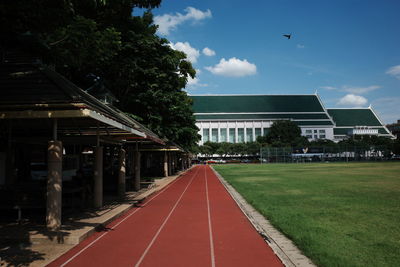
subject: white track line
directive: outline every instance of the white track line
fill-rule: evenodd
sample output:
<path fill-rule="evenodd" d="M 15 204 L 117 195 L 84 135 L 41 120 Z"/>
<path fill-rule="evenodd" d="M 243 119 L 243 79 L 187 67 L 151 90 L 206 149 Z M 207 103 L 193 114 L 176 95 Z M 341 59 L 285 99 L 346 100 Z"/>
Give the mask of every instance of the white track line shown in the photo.
<path fill-rule="evenodd" d="M 157 238 L 169 219 L 185 193 L 192 182 L 194 177 L 196 176 L 199 171 L 200 168 L 198 168 L 198 169 L 194 175 L 192 177 L 190 181 L 187 185 L 182 193 L 169 213 L 160 227 L 147 247 L 138 261 L 135 265 L 135 267 L 141 266 L 140 265 L 145 257 Z"/>
<path fill-rule="evenodd" d="M 103 237 L 110 232 L 105 232 L 97 238 L 86 246 L 81 250 L 61 265 L 60 266 L 60 267 L 64 267 L 65 266 L 86 250 Z M 144 207 L 146 206 L 153 200 L 165 191 L 173 184 L 178 181 L 182 176 L 177 179 L 176 178 L 173 182 L 168 185 L 154 196 L 147 201 L 142 207 Z M 111 230 L 113 230 L 117 227 L 123 222 L 131 216 L 135 214 L 137 212 L 141 210 L 141 208 L 137 208 L 137 209 L 127 216 L 122 220 L 112 227 L 111 226 Z"/>
<path fill-rule="evenodd" d="M 205 176 L 206 195 L 207 204 L 208 218 L 209 233 L 210 241 L 210 246 L 211 262 L 211 266 L 214 267 L 215 267 L 215 260 L 214 245 L 212 228 L 211 221 L 210 203 L 209 198 L 208 189 L 207 174 L 206 176 L 208 166 L 205 166 L 205 171 L 204 178 Z"/>

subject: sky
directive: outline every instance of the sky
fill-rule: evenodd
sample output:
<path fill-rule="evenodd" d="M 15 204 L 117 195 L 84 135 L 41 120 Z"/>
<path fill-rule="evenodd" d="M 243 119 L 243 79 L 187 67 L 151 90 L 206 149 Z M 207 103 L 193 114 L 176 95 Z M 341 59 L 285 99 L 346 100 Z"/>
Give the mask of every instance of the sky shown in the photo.
<path fill-rule="evenodd" d="M 317 92 L 326 108 L 347 108 L 372 106 L 384 123 L 393 123 L 400 118 L 400 0 L 275 0 L 271 1 L 241 0 L 163 0 L 160 8 L 153 10 L 155 24 L 159 25 L 157 34 L 168 39 L 172 48 L 185 52 L 197 71 L 196 78 L 189 81 L 186 90 L 190 94 L 313 94 Z M 286 38 L 282 34 L 291 34 L 291 39 Z"/>

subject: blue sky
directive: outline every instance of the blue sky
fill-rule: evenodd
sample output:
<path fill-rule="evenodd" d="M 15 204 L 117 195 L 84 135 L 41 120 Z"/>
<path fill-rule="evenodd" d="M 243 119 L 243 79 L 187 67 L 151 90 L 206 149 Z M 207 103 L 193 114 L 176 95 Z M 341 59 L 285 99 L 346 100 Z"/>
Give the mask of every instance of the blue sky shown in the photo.
<path fill-rule="evenodd" d="M 190 1 L 163 0 L 160 8 L 153 10 L 155 21 L 159 26 L 158 34 L 170 41 L 173 48 L 186 52 L 198 72 L 196 79 L 190 81 L 187 90 L 189 94 L 313 94 L 317 91 L 326 107 L 367 107 L 371 104 L 386 124 L 400 119 L 400 0 L 276 0 L 272 1 L 238 0 Z M 291 33 L 293 37 L 289 40 L 281 35 Z"/>

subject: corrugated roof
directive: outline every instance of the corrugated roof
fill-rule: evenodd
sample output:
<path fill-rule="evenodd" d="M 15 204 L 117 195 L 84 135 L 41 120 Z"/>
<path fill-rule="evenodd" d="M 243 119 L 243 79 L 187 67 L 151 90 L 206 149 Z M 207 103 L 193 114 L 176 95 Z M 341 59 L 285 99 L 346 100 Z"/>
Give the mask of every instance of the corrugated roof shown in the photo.
<path fill-rule="evenodd" d="M 238 113 L 245 112 L 249 113 L 260 112 L 324 112 L 324 110 L 316 95 L 206 95 L 202 96 L 190 96 L 193 100 L 193 108 L 195 113 Z"/>
<path fill-rule="evenodd" d="M 359 109 L 327 109 L 328 112 L 332 117 L 338 127 L 345 126 L 383 126 L 370 108 L 361 108 Z"/>
<path fill-rule="evenodd" d="M 117 109 L 104 104 L 93 96 L 84 91 L 68 80 L 56 72 L 41 64 L 31 63 L 4 63 L 0 65 L 0 105 L 3 111 L 10 111 L 31 109 L 36 110 L 41 110 L 46 109 L 47 105 L 52 105 L 52 109 L 73 109 L 84 108 L 84 106 L 61 106 L 61 104 L 75 104 L 84 105 L 95 111 L 121 123 L 139 131 L 148 138 L 158 143 L 165 143 L 157 135 Z"/>

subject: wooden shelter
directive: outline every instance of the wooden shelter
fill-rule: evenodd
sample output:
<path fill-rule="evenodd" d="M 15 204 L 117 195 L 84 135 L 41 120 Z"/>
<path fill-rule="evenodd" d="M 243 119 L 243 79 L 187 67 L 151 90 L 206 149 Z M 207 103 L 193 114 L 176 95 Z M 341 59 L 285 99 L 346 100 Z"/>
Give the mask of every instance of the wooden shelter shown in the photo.
<path fill-rule="evenodd" d="M 140 190 L 140 171 L 145 159 L 140 157 L 140 148 L 144 151 L 149 147 L 163 147 L 167 143 L 148 129 L 110 105 L 106 104 L 78 87 L 62 76 L 33 58 L 23 57 L 18 53 L 3 50 L 0 69 L 0 180 L 1 206 L 5 209 L 12 207 L 16 209 L 21 216 L 22 209 L 45 208 L 47 228 L 57 229 L 61 226 L 62 208 L 74 194 L 79 194 L 84 202 L 90 202 L 91 206 L 98 207 L 103 206 L 103 193 L 106 189 L 115 188 L 119 196 L 123 196 L 126 189 Z"/>

